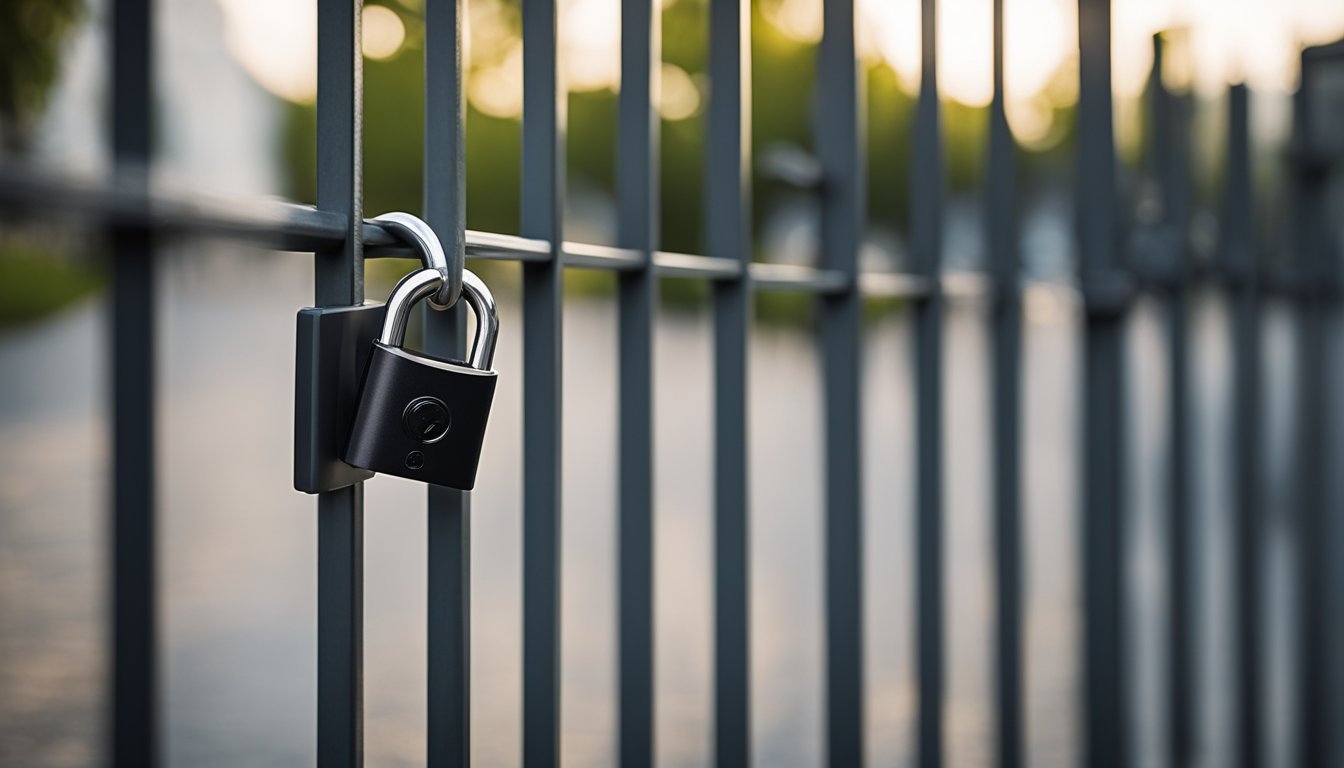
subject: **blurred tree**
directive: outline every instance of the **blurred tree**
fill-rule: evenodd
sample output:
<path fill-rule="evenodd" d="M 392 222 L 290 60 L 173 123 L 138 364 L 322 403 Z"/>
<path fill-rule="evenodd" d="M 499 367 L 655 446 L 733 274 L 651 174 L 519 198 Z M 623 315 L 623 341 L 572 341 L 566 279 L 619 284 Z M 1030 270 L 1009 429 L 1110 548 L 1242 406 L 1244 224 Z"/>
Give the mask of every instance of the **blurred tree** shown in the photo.
<path fill-rule="evenodd" d="M 408 32 L 400 52 L 386 60 L 365 60 L 365 209 L 370 215 L 389 210 L 420 210 L 423 127 L 423 25 L 418 2 L 381 0 L 401 16 Z M 673 0 L 663 8 L 663 61 L 687 73 L 700 96 L 697 108 L 682 119 L 662 120 L 660 154 L 661 248 L 694 253 L 703 250 L 704 114 L 707 106 L 708 0 Z M 763 15 L 757 1 L 752 16 L 752 156 L 773 145 L 811 146 L 816 46 L 787 36 Z M 893 233 L 903 232 L 908 224 L 910 155 L 915 96 L 905 91 L 886 61 L 865 61 L 867 177 L 870 223 Z M 467 148 L 467 227 L 510 234 L 518 232 L 520 179 L 520 123 L 516 116 L 489 114 L 468 101 L 466 116 Z M 599 193 L 615 206 L 618 92 L 613 87 L 569 93 L 565 175 L 570 189 Z M 975 195 L 982 181 L 987 139 L 987 109 L 944 100 L 946 191 L 955 196 Z M 1034 148 L 1019 150 L 1024 192 L 1037 183 L 1056 184 L 1072 162 L 1072 106 L 1052 106 L 1052 134 Z M 315 116 L 313 105 L 289 105 L 283 139 L 291 177 L 290 193 L 300 200 L 314 199 Z M 801 194 L 753 166 L 753 225 L 758 237 L 771 212 Z M 496 28 L 491 50 L 472 53 L 472 60 L 497 65 L 519 37 L 518 0 L 491 5 L 491 23 L 505 28 L 501 38 Z M 611 282 L 585 272 L 566 282 L 572 289 L 609 291 Z M 664 295 L 675 300 L 703 295 L 703 285 L 667 282 Z M 1073 77 L 1067 66 L 1056 77 Z"/>
<path fill-rule="evenodd" d="M 30 144 L 33 130 L 46 104 L 49 91 L 60 71 L 62 47 L 69 33 L 84 12 L 83 0 L 3 0 L 0 4 L 0 149 L 10 153 L 20 153 Z"/>
<path fill-rule="evenodd" d="M 0 154 L 22 155 L 30 146 L 37 126 L 47 104 L 50 91 L 60 74 L 65 42 L 86 11 L 82 0 L 0 0 Z M 34 321 L 66 306 L 95 289 L 101 282 L 101 273 L 74 262 L 86 254 L 83 239 L 68 232 L 53 232 L 50 228 L 17 219 L 0 226 L 0 328 Z"/>

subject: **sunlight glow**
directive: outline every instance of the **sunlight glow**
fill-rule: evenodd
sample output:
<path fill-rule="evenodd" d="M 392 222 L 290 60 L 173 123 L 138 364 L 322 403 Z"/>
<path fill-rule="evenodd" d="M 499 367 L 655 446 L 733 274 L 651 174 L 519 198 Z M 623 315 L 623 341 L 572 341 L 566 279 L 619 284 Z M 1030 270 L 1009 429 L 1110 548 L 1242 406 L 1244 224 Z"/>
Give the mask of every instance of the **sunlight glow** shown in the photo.
<path fill-rule="evenodd" d="M 394 11 L 384 6 L 364 6 L 362 14 L 362 49 L 365 57 L 377 60 L 389 59 L 399 51 L 406 37 L 406 29 L 399 15 Z"/>
<path fill-rule="evenodd" d="M 1204 94 L 1218 94 L 1229 82 L 1244 79 L 1254 88 L 1287 92 L 1294 87 L 1299 46 L 1329 41 L 1344 34 L 1344 2 L 1330 0 L 1123 0 L 1113 5 L 1113 69 L 1116 95 L 1123 99 L 1142 93 L 1151 63 L 1151 35 L 1160 30 L 1185 27 L 1188 62 L 1173 62 L 1172 81 L 1187 82 Z M 1022 139 L 1050 136 L 1053 109 L 1076 98 L 1076 74 L 1076 0 L 1006 0 L 1006 106 L 1012 126 Z M 311 102 L 316 92 L 316 4 L 310 0 L 217 0 L 223 12 L 227 46 L 241 64 L 264 88 L 290 101 Z M 511 118 L 520 114 L 522 79 L 517 7 L 498 0 L 468 0 L 467 89 L 472 104 L 488 114 Z M 563 84 L 573 92 L 620 88 L 620 0 L 559 0 L 559 41 Z M 991 0 L 939 0 L 939 88 L 944 97 L 969 105 L 986 105 L 991 98 Z M 917 90 L 920 68 L 920 0 L 857 0 L 859 50 L 867 63 L 888 63 L 908 90 Z M 811 45 L 822 35 L 822 0 L 760 0 L 764 21 L 787 38 Z M 406 30 L 396 12 L 381 6 L 367 6 L 364 19 L 365 54 L 374 59 L 392 56 L 405 44 Z M 664 95 L 658 107 L 665 116 L 698 114 L 702 99 L 699 87 L 685 71 L 675 67 L 663 71 Z"/>
<path fill-rule="evenodd" d="M 1056 133 L 1053 113 L 1054 105 L 1047 99 L 1009 99 L 1005 101 L 1005 112 L 1011 131 L 1018 142 L 1029 148 L 1051 146 Z"/>
<path fill-rule="evenodd" d="M 1039 94 L 1076 47 L 1074 4 L 1065 0 L 1006 0 L 1005 45 L 1005 76 L 1010 98 L 1029 99 Z M 992 6 L 989 0 L 939 0 L 939 92 L 960 103 L 976 106 L 988 105 L 992 97 Z M 907 89 L 918 90 L 922 54 L 920 0 L 859 0 L 863 27 L 884 60 L 892 66 Z M 787 2 L 808 2 L 812 0 L 783 0 Z"/>
<path fill-rule="evenodd" d="M 760 0 L 760 7 L 763 17 L 787 37 L 799 42 L 814 44 L 820 40 L 823 28 L 822 5 L 821 0 Z"/>
<path fill-rule="evenodd" d="M 316 97 L 316 3 L 297 0 L 219 0 L 223 14 L 225 43 L 235 58 L 256 81 L 270 92 L 289 101 L 311 103 Z"/>
<path fill-rule="evenodd" d="M 495 65 L 475 70 L 466 80 L 468 97 L 475 108 L 488 115 L 501 118 L 515 118 L 522 114 L 522 85 L 523 51 L 521 42 L 514 42 L 502 61 Z"/>
<path fill-rule="evenodd" d="M 1298 46 L 1327 42 L 1344 34 L 1344 3 L 1327 0 L 1126 0 L 1113 4 L 1113 75 L 1117 96 L 1134 96 L 1143 90 L 1151 63 L 1151 37 L 1156 32 L 1179 27 L 1189 28 L 1193 58 L 1187 70 L 1197 88 L 1213 93 L 1244 77 L 1254 87 L 1288 91 L 1294 86 Z M 1076 3 L 1072 0 L 1005 0 L 1006 78 L 1010 97 L 1028 98 L 1040 92 L 1064 64 L 1077 56 Z M 949 98 L 970 105 L 985 105 L 991 96 L 991 0 L 938 0 L 940 91 Z M 921 51 L 920 30 L 920 0 L 859 0 L 859 44 L 869 56 L 874 49 L 896 71 L 905 86 L 914 91 L 918 86 Z M 822 34 L 821 0 L 762 0 L 763 17 L 784 35 L 801 43 L 816 43 Z"/>
<path fill-rule="evenodd" d="M 675 121 L 687 119 L 699 113 L 701 101 L 700 91 L 695 81 L 684 69 L 672 64 L 664 63 L 661 68 L 661 94 L 656 95 L 659 114 L 664 120 Z"/>
<path fill-rule="evenodd" d="M 566 87 L 572 91 L 589 91 L 618 86 L 620 73 L 620 0 L 560 0 L 559 19 L 559 36 L 561 72 Z"/>

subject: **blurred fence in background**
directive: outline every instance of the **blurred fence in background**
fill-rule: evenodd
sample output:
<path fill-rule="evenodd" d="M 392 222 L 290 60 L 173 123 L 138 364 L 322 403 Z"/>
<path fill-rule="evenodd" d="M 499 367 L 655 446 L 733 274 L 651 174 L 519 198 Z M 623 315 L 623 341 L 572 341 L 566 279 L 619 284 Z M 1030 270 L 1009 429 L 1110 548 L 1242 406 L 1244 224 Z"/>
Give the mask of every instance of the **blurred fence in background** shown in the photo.
<path fill-rule="evenodd" d="M 699 254 L 665 250 L 661 214 L 683 202 L 660 198 L 661 5 L 647 0 L 623 0 L 620 15 L 620 88 L 616 112 L 614 245 L 566 240 L 566 92 L 559 73 L 556 0 L 522 0 L 519 234 L 468 231 L 462 3 L 426 0 L 423 9 L 423 213 L 446 244 L 474 259 L 520 262 L 519 338 L 522 411 L 522 764 L 558 765 L 561 753 L 561 483 L 564 433 L 561 392 L 565 270 L 614 272 L 617 309 L 617 737 L 612 759 L 633 767 L 655 762 L 655 617 L 655 322 L 662 279 L 681 278 L 705 284 L 712 316 L 713 761 L 720 766 L 749 765 L 753 754 L 751 516 L 770 512 L 751 500 L 749 349 L 757 295 L 794 294 L 809 297 L 821 375 L 824 763 L 863 765 L 874 737 L 866 732 L 865 608 L 885 587 L 865 579 L 865 554 L 883 549 L 864 538 L 865 433 L 894 430 L 911 434 L 914 494 L 915 749 L 921 767 L 946 763 L 947 599 L 947 484 L 957 484 L 959 457 L 947 449 L 945 328 L 951 303 L 981 305 L 989 332 L 994 604 L 994 748 L 999 765 L 1027 765 L 1023 475 L 1023 316 L 1034 295 L 1068 293 L 1082 302 L 1081 424 L 1077 432 L 1082 628 L 1078 762 L 1101 767 L 1139 761 L 1128 589 L 1133 424 L 1152 404 L 1130 392 L 1126 332 L 1140 302 L 1159 307 L 1165 321 L 1163 536 L 1165 762 L 1196 765 L 1214 747 L 1200 738 L 1202 601 L 1195 478 L 1202 450 L 1227 450 L 1226 527 L 1233 542 L 1232 743 L 1218 747 L 1247 767 L 1263 762 L 1271 719 L 1288 717 L 1297 765 L 1339 766 L 1344 754 L 1344 573 L 1333 554 L 1344 541 L 1334 346 L 1344 230 L 1344 42 L 1304 49 L 1280 186 L 1256 182 L 1249 90 L 1233 85 L 1225 98 L 1215 233 L 1199 209 L 1195 163 L 1210 133 L 1196 131 L 1193 95 L 1164 79 L 1172 52 L 1155 36 L 1140 163 L 1126 169 L 1117 161 L 1109 1 L 1078 2 L 1078 92 L 1070 200 L 1078 253 L 1075 275 L 1044 280 L 1023 270 L 1020 155 L 1008 123 L 1004 72 L 1005 2 L 993 0 L 993 90 L 983 153 L 983 270 L 947 270 L 949 226 L 944 106 L 939 97 L 939 20 L 933 0 L 921 2 L 919 93 L 908 134 L 909 186 L 902 201 L 909 240 L 904 257 L 875 270 L 864 255 L 873 169 L 864 151 L 890 127 L 867 119 L 854 0 L 823 0 L 808 150 L 777 147 L 759 163 L 816 215 L 812 263 L 780 263 L 753 242 L 752 6 L 744 0 L 709 0 Z M 112 171 L 77 177 L 10 160 L 0 166 L 0 208 L 6 221 L 76 221 L 109 256 L 111 423 L 111 762 L 148 766 L 161 762 L 157 549 L 158 510 L 156 254 L 168 238 L 187 234 L 314 254 L 316 305 L 339 306 L 363 302 L 365 258 L 407 256 L 394 235 L 365 219 L 361 2 L 318 1 L 313 205 L 171 190 L 153 182 L 156 8 L 147 0 L 113 0 L 106 57 Z M 317 503 L 317 761 L 325 767 L 363 762 L 364 489 L 359 485 L 319 495 Z M 471 762 L 471 495 L 434 487 L 427 492 L 426 755 L 431 766 Z M 864 407 L 865 315 L 896 303 L 912 322 L 913 420 L 876 422 Z M 1190 428 L 1201 402 L 1191 316 L 1194 297 L 1213 290 L 1228 304 L 1231 392 L 1223 445 L 1198 444 Z M 1272 519 L 1288 519 L 1295 538 L 1295 704 L 1268 694 L 1266 530 Z M 1296 349 L 1288 495 L 1268 491 L 1266 310 L 1268 302 L 1291 309 Z M 460 355 L 466 326 L 459 312 L 424 317 L 426 350 Z"/>

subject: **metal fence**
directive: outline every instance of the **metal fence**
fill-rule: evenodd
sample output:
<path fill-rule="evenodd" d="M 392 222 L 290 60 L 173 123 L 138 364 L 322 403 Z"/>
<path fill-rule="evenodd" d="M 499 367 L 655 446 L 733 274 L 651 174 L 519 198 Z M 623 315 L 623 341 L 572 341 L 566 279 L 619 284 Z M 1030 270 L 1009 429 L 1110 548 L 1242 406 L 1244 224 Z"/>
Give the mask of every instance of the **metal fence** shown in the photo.
<path fill-rule="evenodd" d="M 524 54 L 521 237 L 464 231 L 462 0 L 426 0 L 424 211 L 445 244 L 475 258 L 522 262 L 524 589 L 523 761 L 528 767 L 559 764 L 562 279 L 564 268 L 609 270 L 619 275 L 619 761 L 624 766 L 650 765 L 654 760 L 652 341 L 659 278 L 690 277 L 711 283 L 714 321 L 714 757 L 720 767 L 751 762 L 747 348 L 755 292 L 780 290 L 816 296 L 824 387 L 826 756 L 832 766 L 862 765 L 865 752 L 861 482 L 861 340 L 865 299 L 898 296 L 913 306 L 916 340 L 917 571 L 918 757 L 920 766 L 941 766 L 944 727 L 942 338 L 945 297 L 958 293 L 991 303 L 993 328 L 993 516 L 996 534 L 998 759 L 1006 767 L 1025 763 L 1020 361 L 1023 282 L 1017 249 L 1013 142 L 1004 112 L 1003 0 L 994 0 L 994 98 L 991 110 L 986 212 L 989 273 L 984 280 L 947 278 L 942 269 L 942 156 L 935 1 L 922 1 L 922 75 L 913 148 L 911 272 L 861 273 L 858 258 L 865 221 L 861 93 L 853 0 L 824 0 L 824 36 L 819 44 L 815 152 L 820 167 L 821 259 L 815 268 L 753 262 L 750 208 L 750 6 L 748 0 L 711 0 L 704 256 L 658 250 L 658 124 L 654 101 L 660 56 L 658 3 L 623 0 L 618 162 L 619 248 L 567 242 L 562 233 L 564 109 L 557 73 L 557 0 L 522 0 Z M 1245 766 L 1258 763 L 1264 724 L 1262 607 L 1259 303 L 1267 291 L 1289 297 L 1300 312 L 1299 539 L 1301 546 L 1300 760 L 1304 766 L 1339 766 L 1338 639 L 1331 634 L 1340 591 L 1330 564 L 1338 510 L 1326 499 L 1328 378 L 1326 324 L 1336 296 L 1338 247 L 1329 240 L 1324 188 L 1341 161 L 1325 101 L 1311 98 L 1314 73 L 1344 59 L 1341 43 L 1304 52 L 1291 169 L 1293 197 L 1289 259 L 1269 271 L 1254 227 L 1247 90 L 1230 90 L 1224 232 L 1215 261 L 1196 266 L 1187 243 L 1192 198 L 1181 100 L 1162 85 L 1160 43 L 1152 83 L 1150 168 L 1161 205 L 1159 220 L 1132 228 L 1119 191 L 1113 131 L 1109 0 L 1081 0 L 1076 205 L 1080 260 L 1077 283 L 1086 315 L 1081 478 L 1086 764 L 1104 766 L 1132 763 L 1123 633 L 1124 331 L 1128 309 L 1142 290 L 1161 298 L 1169 321 L 1170 742 L 1173 765 L 1195 761 L 1193 507 L 1187 302 L 1197 281 L 1221 280 L 1234 307 L 1237 621 L 1237 753 Z M 168 232 L 208 234 L 315 254 L 316 304 L 339 307 L 364 301 L 364 258 L 406 253 L 393 234 L 366 220 L 362 206 L 360 0 L 318 0 L 317 206 L 161 196 L 145 180 L 151 145 L 154 13 L 149 0 L 113 0 L 110 83 L 115 176 L 90 184 L 9 165 L 0 168 L 0 208 L 23 213 L 58 211 L 106 225 L 112 245 L 113 534 L 112 759 L 117 766 L 151 766 L 158 762 L 155 542 L 155 241 Z M 332 768 L 362 763 L 362 488 L 359 484 L 318 496 L 318 763 Z M 428 764 L 469 765 L 470 495 L 432 486 L 428 491 Z M 460 311 L 427 315 L 427 350 L 460 354 L 466 326 Z"/>

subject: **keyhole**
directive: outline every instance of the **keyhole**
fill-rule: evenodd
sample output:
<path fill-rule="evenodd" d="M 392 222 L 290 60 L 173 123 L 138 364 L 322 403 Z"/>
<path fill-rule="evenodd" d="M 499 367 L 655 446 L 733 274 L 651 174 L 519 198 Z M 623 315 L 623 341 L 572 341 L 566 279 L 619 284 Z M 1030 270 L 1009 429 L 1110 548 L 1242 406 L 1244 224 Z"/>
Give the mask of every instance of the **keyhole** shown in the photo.
<path fill-rule="evenodd" d="M 424 443 L 431 443 L 440 439 L 448 432 L 451 422 L 451 415 L 449 409 L 441 400 L 431 397 L 421 397 L 412 401 L 405 410 L 403 418 L 404 425 L 409 435 L 414 439 Z"/>

